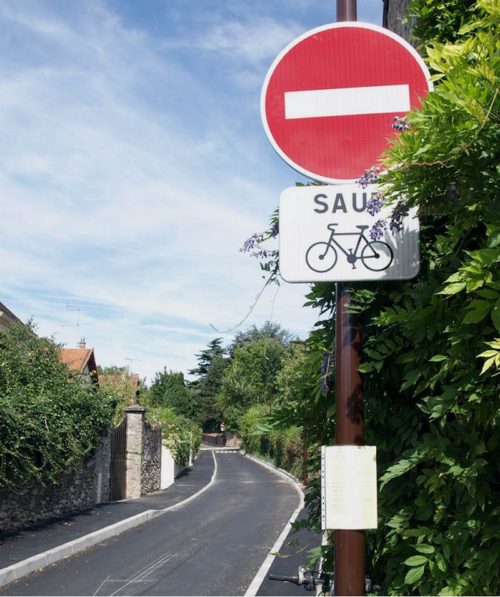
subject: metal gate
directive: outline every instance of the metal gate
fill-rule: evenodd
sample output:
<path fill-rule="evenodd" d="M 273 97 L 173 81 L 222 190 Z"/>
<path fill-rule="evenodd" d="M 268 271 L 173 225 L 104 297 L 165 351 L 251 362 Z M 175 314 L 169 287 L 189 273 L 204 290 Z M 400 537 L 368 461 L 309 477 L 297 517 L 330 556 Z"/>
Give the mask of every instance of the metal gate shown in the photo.
<path fill-rule="evenodd" d="M 111 431 L 111 460 L 110 483 L 110 501 L 116 501 L 126 498 L 126 439 L 127 421 L 125 417 L 119 425 L 113 427 Z"/>

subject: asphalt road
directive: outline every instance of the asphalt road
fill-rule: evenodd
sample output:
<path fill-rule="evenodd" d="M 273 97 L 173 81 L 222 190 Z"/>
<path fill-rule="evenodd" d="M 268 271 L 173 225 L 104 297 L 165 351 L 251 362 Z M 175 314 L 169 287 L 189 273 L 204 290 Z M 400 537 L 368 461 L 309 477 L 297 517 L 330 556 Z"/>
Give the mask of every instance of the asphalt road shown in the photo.
<path fill-rule="evenodd" d="M 5 587 L 0 594 L 17 595 L 243 595 L 279 535 L 299 503 L 298 493 L 289 483 L 238 453 L 213 453 L 217 463 L 217 474 L 214 483 L 200 496 L 176 510 L 167 512 L 140 526 L 95 547 Z"/>

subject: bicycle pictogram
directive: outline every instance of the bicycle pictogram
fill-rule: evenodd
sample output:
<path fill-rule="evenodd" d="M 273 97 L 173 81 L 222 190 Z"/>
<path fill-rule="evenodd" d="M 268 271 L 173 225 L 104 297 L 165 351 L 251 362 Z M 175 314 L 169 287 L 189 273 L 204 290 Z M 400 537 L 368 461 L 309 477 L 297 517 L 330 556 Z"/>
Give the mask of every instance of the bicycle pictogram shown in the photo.
<path fill-rule="evenodd" d="M 336 232 L 335 227 L 338 223 L 331 223 L 327 227 L 331 232 L 329 240 L 325 242 L 321 241 L 313 244 L 307 249 L 305 258 L 309 268 L 318 273 L 326 273 L 335 267 L 338 257 L 337 248 L 345 254 L 348 263 L 352 264 L 352 268 L 356 270 L 356 263 L 359 259 L 367 269 L 373 271 L 383 271 L 391 265 L 394 255 L 392 248 L 386 242 L 367 239 L 364 232 L 370 226 L 366 225 L 358 225 L 359 232 Z M 350 248 L 346 250 L 337 239 L 341 236 L 357 237 L 355 249 Z"/>

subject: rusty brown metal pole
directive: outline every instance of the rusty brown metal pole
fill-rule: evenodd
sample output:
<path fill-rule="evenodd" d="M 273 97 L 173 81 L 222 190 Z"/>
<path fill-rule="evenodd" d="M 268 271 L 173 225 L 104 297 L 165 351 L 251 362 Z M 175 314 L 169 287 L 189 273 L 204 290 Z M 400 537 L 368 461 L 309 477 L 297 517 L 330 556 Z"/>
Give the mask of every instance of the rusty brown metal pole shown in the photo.
<path fill-rule="evenodd" d="M 362 382 L 358 369 L 360 363 L 362 343 L 362 332 L 358 317 L 348 312 L 350 296 L 345 283 L 336 283 L 336 445 L 362 445 L 364 438 L 364 420 Z M 365 595 L 365 535 L 363 530 L 335 530 L 335 595 L 356 596 Z M 356 0 L 337 0 L 337 21 L 357 21 Z"/>
<path fill-rule="evenodd" d="M 350 296 L 344 283 L 337 283 L 336 288 L 336 445 L 359 445 L 363 444 L 364 429 L 363 396 L 361 378 L 358 371 L 362 341 L 360 324 L 357 316 L 348 312 Z M 364 595 L 365 561 L 365 535 L 363 530 L 335 530 L 335 595 L 355 596 Z"/>
<path fill-rule="evenodd" d="M 357 21 L 357 7 L 356 0 L 337 0 L 337 6 L 336 20 L 337 22 L 344 21 Z"/>

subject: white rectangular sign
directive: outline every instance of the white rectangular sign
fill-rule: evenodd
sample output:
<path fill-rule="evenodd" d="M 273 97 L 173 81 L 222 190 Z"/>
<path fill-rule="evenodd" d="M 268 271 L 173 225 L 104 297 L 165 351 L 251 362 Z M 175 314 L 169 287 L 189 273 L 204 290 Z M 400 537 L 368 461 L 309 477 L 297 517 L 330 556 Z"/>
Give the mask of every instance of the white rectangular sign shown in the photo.
<path fill-rule="evenodd" d="M 348 445 L 346 446 L 322 446 L 321 450 L 322 464 L 321 470 L 322 498 L 322 530 L 328 530 L 347 529 L 354 530 L 377 528 L 377 489 L 376 446 L 362 446 Z"/>
<path fill-rule="evenodd" d="M 280 273 L 282 278 L 288 282 L 354 281 L 411 279 L 418 274 L 420 264 L 419 253 L 419 223 L 414 209 L 403 219 L 401 232 L 391 232 L 388 223 L 393 207 L 383 207 L 379 213 L 369 215 L 371 197 L 379 191 L 377 185 L 369 185 L 365 190 L 358 184 L 338 185 L 291 187 L 282 192 L 280 200 Z M 372 227 L 380 220 L 386 220 L 386 226 L 381 237 L 374 241 L 371 235 Z"/>
<path fill-rule="evenodd" d="M 291 119 L 325 117 L 367 114 L 394 113 L 404 113 L 410 110 L 410 97 L 408 85 L 386 85 L 378 86 L 314 90 L 285 92 L 285 119 Z"/>

